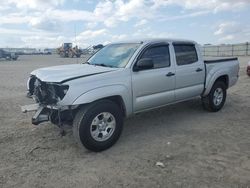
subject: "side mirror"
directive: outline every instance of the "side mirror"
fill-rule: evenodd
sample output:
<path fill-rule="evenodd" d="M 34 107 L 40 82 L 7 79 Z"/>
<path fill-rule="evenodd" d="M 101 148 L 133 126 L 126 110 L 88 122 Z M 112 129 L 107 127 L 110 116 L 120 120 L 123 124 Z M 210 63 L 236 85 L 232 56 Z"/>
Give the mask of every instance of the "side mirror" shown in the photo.
<path fill-rule="evenodd" d="M 141 59 L 137 62 L 133 68 L 133 71 L 138 72 L 136 71 L 151 69 L 154 67 L 153 62 L 154 61 L 150 58 L 145 58 Z"/>

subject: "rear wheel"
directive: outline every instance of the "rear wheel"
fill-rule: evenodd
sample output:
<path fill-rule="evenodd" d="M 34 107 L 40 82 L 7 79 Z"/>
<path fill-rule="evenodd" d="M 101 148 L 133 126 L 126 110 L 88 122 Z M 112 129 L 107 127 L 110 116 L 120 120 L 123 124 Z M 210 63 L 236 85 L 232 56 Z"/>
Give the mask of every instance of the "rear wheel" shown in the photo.
<path fill-rule="evenodd" d="M 216 112 L 220 110 L 224 105 L 226 98 L 227 93 L 226 92 L 226 87 L 225 83 L 221 81 L 217 81 L 213 86 L 210 92 L 207 96 L 202 98 L 202 103 L 204 108 L 209 111 L 214 112 Z"/>
<path fill-rule="evenodd" d="M 78 143 L 84 146 L 88 149 L 96 152 L 101 151 L 107 149 L 116 143 L 122 131 L 123 125 L 123 116 L 121 110 L 118 105 L 108 100 L 101 100 L 82 108 L 79 110 L 74 119 L 73 128 L 73 133 L 75 138 Z"/>

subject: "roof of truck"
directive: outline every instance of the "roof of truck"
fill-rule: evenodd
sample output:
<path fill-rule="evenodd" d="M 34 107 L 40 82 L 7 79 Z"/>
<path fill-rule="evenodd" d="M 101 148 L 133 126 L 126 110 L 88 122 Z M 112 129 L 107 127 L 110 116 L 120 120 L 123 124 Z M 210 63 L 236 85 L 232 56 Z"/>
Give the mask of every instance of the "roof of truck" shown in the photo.
<path fill-rule="evenodd" d="M 117 42 L 114 43 L 148 43 L 163 42 L 163 41 L 166 42 L 181 42 L 192 43 L 196 43 L 195 41 L 183 39 L 179 39 L 165 38 L 148 38 L 144 39 L 139 39 L 133 40 L 129 40 Z"/>

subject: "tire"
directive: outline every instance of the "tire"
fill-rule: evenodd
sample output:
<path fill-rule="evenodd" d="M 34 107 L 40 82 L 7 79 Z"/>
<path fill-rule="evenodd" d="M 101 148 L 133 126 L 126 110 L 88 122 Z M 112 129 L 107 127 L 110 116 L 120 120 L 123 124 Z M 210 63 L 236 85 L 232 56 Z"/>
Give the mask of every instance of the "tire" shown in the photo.
<path fill-rule="evenodd" d="M 64 58 L 65 56 L 64 52 L 60 52 L 60 57 Z"/>
<path fill-rule="evenodd" d="M 95 102 L 81 108 L 80 108 L 75 117 L 73 123 L 73 134 L 78 144 L 85 146 L 89 150 L 96 152 L 99 152 L 107 149 L 114 145 L 119 138 L 123 128 L 123 117 L 122 112 L 118 105 L 113 102 L 109 100 L 101 100 L 96 102 Z M 108 120 L 113 125 L 115 121 L 115 128 L 104 128 L 110 133 L 107 133 L 107 138 L 105 139 L 104 135 L 99 129 L 101 128 L 98 126 L 102 125 L 101 121 L 105 121 L 104 116 L 108 115 L 106 114 L 110 115 L 110 119 L 106 119 L 106 125 L 103 125 L 109 127 Z M 94 125 L 94 121 L 99 122 Z M 97 134 L 94 133 L 96 130 Z M 96 137 L 93 135 L 97 135 Z"/>
<path fill-rule="evenodd" d="M 207 96 L 202 98 L 202 102 L 204 109 L 205 109 L 211 112 L 216 112 L 220 110 L 223 107 L 226 100 L 226 96 L 227 94 L 226 89 L 226 85 L 225 83 L 221 81 L 216 81 L 213 86 L 210 91 L 210 92 Z M 216 95 L 217 94 L 219 95 Z M 217 96 L 219 97 L 216 97 Z"/>
<path fill-rule="evenodd" d="M 73 52 L 69 52 L 69 57 L 72 58 L 74 57 L 74 53 Z"/>

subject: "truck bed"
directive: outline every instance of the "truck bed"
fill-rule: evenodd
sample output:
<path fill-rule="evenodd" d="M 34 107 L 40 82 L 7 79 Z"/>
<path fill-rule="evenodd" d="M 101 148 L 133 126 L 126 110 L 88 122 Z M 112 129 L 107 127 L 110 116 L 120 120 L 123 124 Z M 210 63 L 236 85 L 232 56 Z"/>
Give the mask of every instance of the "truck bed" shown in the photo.
<path fill-rule="evenodd" d="M 238 78 L 239 65 L 238 58 L 233 57 L 225 58 L 221 57 L 223 58 L 212 58 L 204 59 L 205 67 L 206 71 L 206 75 L 205 86 L 206 90 L 204 94 L 204 95 L 208 94 L 215 80 L 213 79 L 218 77 L 217 74 L 220 75 L 226 75 L 226 76 L 228 80 L 228 87 L 230 87 L 235 84 Z"/>

